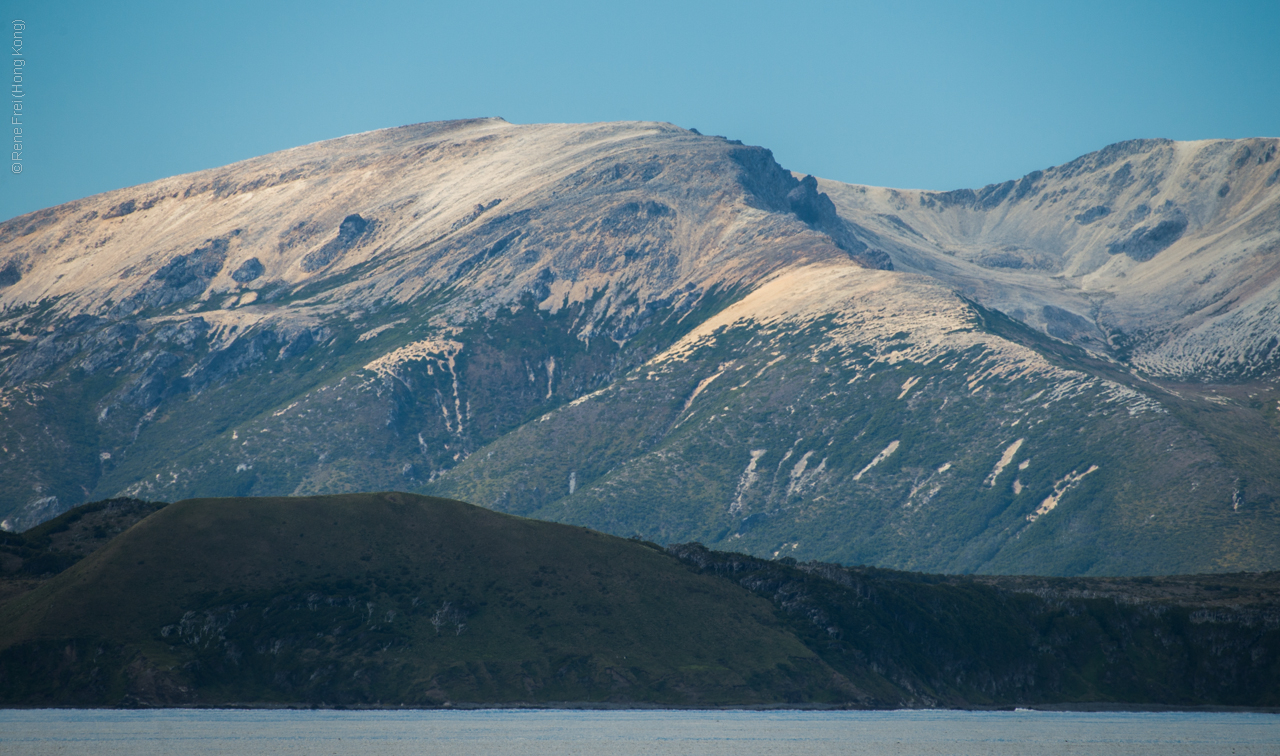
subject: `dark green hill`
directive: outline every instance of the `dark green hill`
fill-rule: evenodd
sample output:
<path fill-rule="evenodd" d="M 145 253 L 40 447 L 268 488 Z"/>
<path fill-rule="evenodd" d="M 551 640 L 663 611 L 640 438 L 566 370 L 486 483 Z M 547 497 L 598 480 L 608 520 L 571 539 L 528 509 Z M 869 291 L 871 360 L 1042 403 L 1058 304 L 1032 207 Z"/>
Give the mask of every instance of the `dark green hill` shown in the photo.
<path fill-rule="evenodd" d="M 580 703 L 682 705 L 1002 706 L 1079 703 L 1280 706 L 1280 576 L 1274 573 L 1172 578 L 1034 578 L 941 576 L 757 558 L 709 550 L 695 543 L 664 549 L 572 526 L 521 519 L 454 501 L 395 493 L 303 498 L 187 500 L 161 508 L 138 501 L 115 510 L 153 513 L 57 574 L 24 575 L 26 591 L 0 604 L 0 705 L 236 704 L 397 705 Z M 56 544 L 92 535 L 107 506 L 92 504 L 18 537 L 32 564 Z"/>
<path fill-rule="evenodd" d="M 0 532 L 0 604 L 36 587 L 45 579 L 59 573 L 95 551 L 142 519 L 166 505 L 129 498 L 116 498 L 82 505 L 21 533 Z"/>
<path fill-rule="evenodd" d="M 868 686 L 867 670 L 888 684 L 904 706 L 980 706 L 1102 703 L 1116 705 L 1159 704 L 1183 707 L 1206 705 L 1280 706 L 1280 573 L 1141 578 L 1064 578 L 929 575 L 871 568 L 764 560 L 689 544 L 671 547 L 671 553 L 703 573 L 723 576 L 763 597 L 770 598 L 793 631 L 835 669 Z"/>
<path fill-rule="evenodd" d="M 689 704 L 851 699 L 858 695 L 774 618 L 768 602 L 715 577 L 696 575 L 659 549 L 579 528 L 512 517 L 452 501 L 401 494 L 372 494 L 293 499 L 190 500 L 169 505 L 39 588 L 0 608 L 0 684 L 6 703 L 114 704 L 130 696 L 159 703 L 299 702 L 440 704 L 446 701 L 630 701 Z"/>

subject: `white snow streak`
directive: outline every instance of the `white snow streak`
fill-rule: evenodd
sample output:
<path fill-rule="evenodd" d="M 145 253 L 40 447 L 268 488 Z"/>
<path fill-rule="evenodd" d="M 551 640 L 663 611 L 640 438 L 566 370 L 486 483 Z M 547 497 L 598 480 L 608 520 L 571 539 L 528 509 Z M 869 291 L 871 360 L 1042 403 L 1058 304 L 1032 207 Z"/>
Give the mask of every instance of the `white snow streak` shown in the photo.
<path fill-rule="evenodd" d="M 984 482 L 985 486 L 993 487 L 998 477 L 1003 471 L 1012 461 L 1023 443 L 1025 439 L 1019 438 L 1006 449 L 991 473 Z"/>
<path fill-rule="evenodd" d="M 860 480 L 862 476 L 896 451 L 900 444 L 900 440 L 894 440 L 853 477 L 854 482 Z"/>
<path fill-rule="evenodd" d="M 1097 464 L 1090 466 L 1083 474 L 1073 471 L 1062 479 L 1055 483 L 1053 491 L 1032 514 L 1027 515 L 1026 519 L 1030 522 L 1034 522 L 1040 517 L 1050 512 L 1059 504 L 1061 497 L 1077 484 L 1086 476 L 1099 469 Z"/>
<path fill-rule="evenodd" d="M 748 489 L 754 484 L 758 477 L 756 470 L 759 459 L 767 453 L 766 449 L 750 450 L 750 460 L 739 481 L 735 497 L 729 508 L 730 514 L 735 514 L 741 511 L 743 507 L 743 498 Z"/>

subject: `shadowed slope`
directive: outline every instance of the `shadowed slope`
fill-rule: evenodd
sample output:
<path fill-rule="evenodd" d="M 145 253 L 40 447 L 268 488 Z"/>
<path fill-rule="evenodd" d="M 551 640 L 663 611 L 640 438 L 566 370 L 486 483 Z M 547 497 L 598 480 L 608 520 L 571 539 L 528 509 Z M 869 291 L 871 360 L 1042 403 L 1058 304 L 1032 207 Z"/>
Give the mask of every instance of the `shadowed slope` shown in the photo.
<path fill-rule="evenodd" d="M 1279 574 L 1121 579 L 938 576 L 750 557 L 688 544 L 662 549 L 578 528 L 501 515 L 454 501 L 388 493 L 313 498 L 192 500 L 165 507 L 29 593 L 0 606 L 0 705 L 318 704 L 329 705 L 551 704 L 736 706 L 781 704 L 898 707 L 1084 703 L 1273 706 L 1280 702 Z M 63 519 L 88 519 L 108 509 L 91 503 Z M 32 551 L 46 536 L 30 532 Z"/>
<path fill-rule="evenodd" d="M 457 502 L 402 494 L 371 494 L 300 499 L 190 500 L 168 506 L 48 583 L 0 609 L 3 686 L 7 702 L 113 703 L 131 695 L 155 702 L 308 701 L 334 704 L 394 701 L 425 705 L 459 701 L 627 701 L 683 704 L 848 699 L 858 696 L 794 637 L 778 628 L 767 603 L 724 581 L 692 574 L 661 550 L 582 529 L 509 517 Z"/>

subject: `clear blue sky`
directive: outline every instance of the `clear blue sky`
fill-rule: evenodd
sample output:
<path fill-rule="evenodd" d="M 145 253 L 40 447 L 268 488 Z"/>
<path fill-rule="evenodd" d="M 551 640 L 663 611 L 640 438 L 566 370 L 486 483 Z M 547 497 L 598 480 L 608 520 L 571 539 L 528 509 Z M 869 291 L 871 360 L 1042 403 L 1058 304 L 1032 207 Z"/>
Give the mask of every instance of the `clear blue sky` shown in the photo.
<path fill-rule="evenodd" d="M 933 189 L 979 186 L 1063 162 L 1118 140 L 1140 137 L 1187 139 L 1280 135 L 1280 0 L 1241 2 L 710 2 L 322 2 L 58 2 L 54 0 L 0 0 L 7 47 L 12 17 L 28 23 L 24 32 L 26 137 L 22 174 L 0 177 L 0 219 L 111 189 L 220 165 L 312 141 L 413 122 L 496 115 L 516 123 L 661 120 L 770 147 L 784 167 L 850 182 Z"/>

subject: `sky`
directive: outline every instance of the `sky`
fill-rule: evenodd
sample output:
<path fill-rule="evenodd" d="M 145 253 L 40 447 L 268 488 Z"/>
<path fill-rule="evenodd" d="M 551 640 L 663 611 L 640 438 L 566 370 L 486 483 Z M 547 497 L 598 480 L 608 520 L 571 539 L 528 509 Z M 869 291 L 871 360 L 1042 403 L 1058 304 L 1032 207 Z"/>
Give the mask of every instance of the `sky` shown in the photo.
<path fill-rule="evenodd" d="M 0 220 L 78 198 L 342 135 L 427 121 L 498 115 L 514 123 L 659 120 L 768 147 L 788 169 L 853 183 L 927 189 L 978 187 L 1061 163 L 1119 140 L 1152 136 L 1184 140 L 1280 135 L 1280 1 L 1218 2 L 802 2 L 600 2 L 280 2 L 227 0 L 220 3 L 0 0 L 6 47 L 20 19 L 22 67 L 21 173 L 11 157 L 0 179 Z"/>

